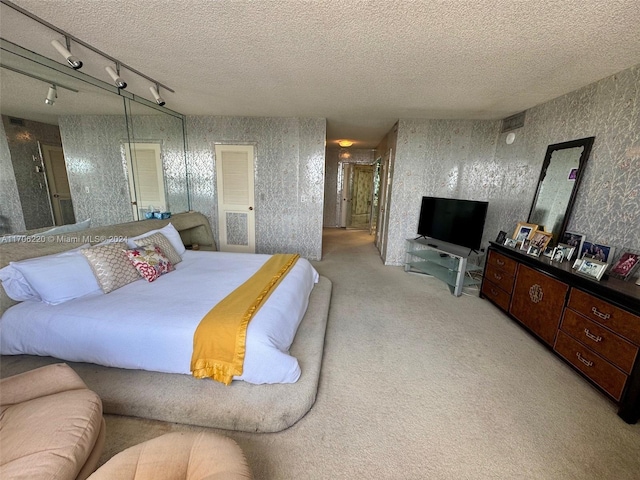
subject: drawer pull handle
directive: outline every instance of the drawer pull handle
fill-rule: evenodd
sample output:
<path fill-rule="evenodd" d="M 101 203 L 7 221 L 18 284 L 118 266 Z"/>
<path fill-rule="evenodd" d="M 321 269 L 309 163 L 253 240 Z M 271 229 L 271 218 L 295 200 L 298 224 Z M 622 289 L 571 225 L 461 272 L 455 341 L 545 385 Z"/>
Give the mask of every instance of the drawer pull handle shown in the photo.
<path fill-rule="evenodd" d="M 498 294 L 498 293 L 495 289 L 491 288 L 491 291 L 492 295 L 497 296 Z"/>
<path fill-rule="evenodd" d="M 504 266 L 505 264 L 505 262 L 499 259 L 496 259 L 496 263 L 500 266 Z"/>
<path fill-rule="evenodd" d="M 502 278 L 502 276 L 498 274 L 494 273 L 493 275 L 496 280 L 501 280 Z"/>
<path fill-rule="evenodd" d="M 603 320 L 608 320 L 611 316 L 610 314 L 601 312 L 595 307 L 592 307 L 592 313 Z"/>
<path fill-rule="evenodd" d="M 597 343 L 602 341 L 602 337 L 600 336 L 595 335 L 591 333 L 590 333 L 589 329 L 585 328 L 584 331 L 585 335 L 592 340 Z"/>
<path fill-rule="evenodd" d="M 579 360 L 588 367 L 592 367 L 593 366 L 593 362 L 586 359 L 579 353 L 581 352 L 577 352 L 576 355 Z"/>

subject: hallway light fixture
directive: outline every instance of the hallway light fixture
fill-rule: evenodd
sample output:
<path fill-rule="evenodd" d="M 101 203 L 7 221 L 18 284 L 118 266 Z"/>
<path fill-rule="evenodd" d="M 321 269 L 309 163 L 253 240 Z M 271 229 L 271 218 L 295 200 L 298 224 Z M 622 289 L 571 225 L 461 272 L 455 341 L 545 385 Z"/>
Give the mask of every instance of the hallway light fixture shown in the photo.
<path fill-rule="evenodd" d="M 57 40 L 51 41 L 52 46 L 65 58 L 70 67 L 76 70 L 80 69 L 83 65 L 83 62 L 78 59 L 77 57 L 73 56 L 69 50 L 70 46 L 70 41 L 68 37 L 65 37 L 67 46 L 66 48 Z"/>
<path fill-rule="evenodd" d="M 516 136 L 516 134 L 512 132 L 511 132 L 507 134 L 505 141 L 507 145 L 510 145 L 514 143 Z"/>
<path fill-rule="evenodd" d="M 45 99 L 45 104 L 52 106 L 57 98 L 57 91 L 56 86 L 57 85 L 53 84 L 49 86 L 49 87 L 47 95 Z"/>
<path fill-rule="evenodd" d="M 163 100 L 159 93 L 159 85 L 157 84 L 154 86 L 150 86 L 149 89 L 151 92 L 156 102 L 159 106 L 164 106 L 166 102 Z"/>
<path fill-rule="evenodd" d="M 351 147 L 354 143 L 354 142 L 349 140 L 343 139 L 339 140 L 338 141 L 339 146 L 344 148 Z"/>
<path fill-rule="evenodd" d="M 119 89 L 124 89 L 127 87 L 127 83 L 119 76 L 120 69 L 119 64 L 116 64 L 116 70 L 115 70 L 110 66 L 105 67 L 105 69 L 114 82 L 116 87 Z"/>

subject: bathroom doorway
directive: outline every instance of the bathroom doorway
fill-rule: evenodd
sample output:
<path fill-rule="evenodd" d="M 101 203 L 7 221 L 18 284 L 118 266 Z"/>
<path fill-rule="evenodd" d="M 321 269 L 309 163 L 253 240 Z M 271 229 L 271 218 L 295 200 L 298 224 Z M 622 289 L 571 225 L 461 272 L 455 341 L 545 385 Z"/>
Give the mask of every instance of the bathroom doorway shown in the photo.
<path fill-rule="evenodd" d="M 367 230 L 371 230 L 371 222 L 374 202 L 376 165 L 344 163 L 342 165 L 343 174 L 341 202 L 341 227 L 345 228 Z"/>

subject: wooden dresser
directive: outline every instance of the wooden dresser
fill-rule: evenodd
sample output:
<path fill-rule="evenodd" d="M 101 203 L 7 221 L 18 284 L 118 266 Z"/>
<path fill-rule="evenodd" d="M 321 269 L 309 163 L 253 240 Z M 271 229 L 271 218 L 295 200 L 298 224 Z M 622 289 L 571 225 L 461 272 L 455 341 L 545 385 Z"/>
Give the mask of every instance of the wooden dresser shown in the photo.
<path fill-rule="evenodd" d="M 515 249 L 492 243 L 489 248 L 480 296 L 488 299 L 521 324 L 595 386 L 619 405 L 618 414 L 626 423 L 636 423 L 640 418 L 640 291 L 639 286 L 613 278 L 597 281 L 575 274 L 571 268 L 572 262 L 555 263 L 546 257 L 533 257 Z"/>

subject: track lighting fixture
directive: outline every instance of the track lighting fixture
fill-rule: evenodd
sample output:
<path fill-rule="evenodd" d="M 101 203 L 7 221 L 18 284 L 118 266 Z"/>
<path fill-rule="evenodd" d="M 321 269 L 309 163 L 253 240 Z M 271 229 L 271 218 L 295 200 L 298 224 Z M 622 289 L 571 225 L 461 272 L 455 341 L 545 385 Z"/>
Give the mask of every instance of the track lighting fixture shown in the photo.
<path fill-rule="evenodd" d="M 73 56 L 69 50 L 69 43 L 70 43 L 68 38 L 66 38 L 67 47 L 63 46 L 59 41 L 55 40 L 51 42 L 52 46 L 66 59 L 68 64 L 74 69 L 79 69 L 83 66 L 83 62 L 78 59 L 77 57 Z"/>
<path fill-rule="evenodd" d="M 48 93 L 45 100 L 45 104 L 52 106 L 57 98 L 57 91 L 56 86 L 57 85 L 53 84 L 49 86 Z"/>
<path fill-rule="evenodd" d="M 165 102 L 159 94 L 159 87 L 160 86 L 156 85 L 154 86 L 150 86 L 149 88 L 155 100 L 158 105 L 163 106 L 165 105 Z"/>
<path fill-rule="evenodd" d="M 118 89 L 124 89 L 127 87 L 127 83 L 119 76 L 119 67 L 120 66 L 116 65 L 117 71 L 116 71 L 110 66 L 105 67 L 105 69 L 110 76 L 113 80 L 115 84 Z"/>
<path fill-rule="evenodd" d="M 124 79 L 120 76 L 121 67 L 127 70 L 127 76 L 134 74 L 146 79 L 151 85 L 150 90 L 156 103 L 161 106 L 165 106 L 165 102 L 160 95 L 159 91 L 161 87 L 168 92 L 174 93 L 174 90 L 130 66 L 126 64 L 52 24 L 8 0 L 0 0 L 1 5 L 8 7 L 50 29 L 55 32 L 60 40 L 52 40 L 51 44 L 65 59 L 68 65 L 76 70 L 82 68 L 83 62 L 72 54 L 70 51 L 72 41 L 75 45 L 82 47 L 82 52 L 88 50 L 103 57 L 106 61 L 105 68 L 118 89 L 123 89 L 127 88 L 127 84 Z M 56 98 L 56 93 L 55 84 L 51 84 L 54 92 L 47 96 L 47 104 L 52 105 Z M 61 85 L 56 85 L 62 88 L 69 89 Z M 41 80 L 50 83 L 50 80 Z"/>

